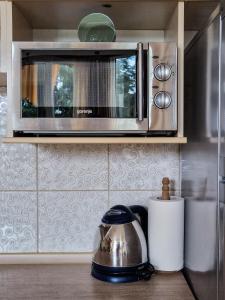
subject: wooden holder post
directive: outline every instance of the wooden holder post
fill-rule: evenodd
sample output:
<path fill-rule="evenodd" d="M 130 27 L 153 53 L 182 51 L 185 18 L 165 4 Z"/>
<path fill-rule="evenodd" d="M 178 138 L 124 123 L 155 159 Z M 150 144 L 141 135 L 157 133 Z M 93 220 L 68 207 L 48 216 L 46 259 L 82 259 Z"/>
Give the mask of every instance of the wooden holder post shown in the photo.
<path fill-rule="evenodd" d="M 169 187 L 170 181 L 168 177 L 164 177 L 162 180 L 162 200 L 170 200 L 170 189 Z"/>

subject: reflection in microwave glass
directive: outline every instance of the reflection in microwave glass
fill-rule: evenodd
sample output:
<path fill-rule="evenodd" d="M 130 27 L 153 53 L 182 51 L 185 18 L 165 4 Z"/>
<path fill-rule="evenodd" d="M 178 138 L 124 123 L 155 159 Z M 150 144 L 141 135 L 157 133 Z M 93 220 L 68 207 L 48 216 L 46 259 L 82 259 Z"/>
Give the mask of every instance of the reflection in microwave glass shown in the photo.
<path fill-rule="evenodd" d="M 57 62 L 51 61 L 35 61 L 24 64 L 22 68 L 22 117 L 27 118 L 72 118 L 76 117 L 127 118 L 136 118 L 136 56 L 134 55 L 116 57 L 106 56 L 97 57 L 74 57 L 74 61 Z"/>

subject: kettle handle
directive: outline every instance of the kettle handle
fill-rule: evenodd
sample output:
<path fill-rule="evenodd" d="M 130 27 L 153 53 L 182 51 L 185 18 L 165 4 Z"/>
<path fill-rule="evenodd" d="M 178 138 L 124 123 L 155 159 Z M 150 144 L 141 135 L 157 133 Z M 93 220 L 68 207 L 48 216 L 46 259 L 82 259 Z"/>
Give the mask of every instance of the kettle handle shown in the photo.
<path fill-rule="evenodd" d="M 132 212 L 132 213 L 137 214 L 140 216 L 140 223 L 145 236 L 147 248 L 147 252 L 148 266 L 147 270 L 141 273 L 141 275 L 140 275 L 142 279 L 149 280 L 154 272 L 155 271 L 154 267 L 150 262 L 149 257 L 149 253 L 148 234 L 148 211 L 145 207 L 138 205 L 133 205 L 129 207 Z"/>
<path fill-rule="evenodd" d="M 138 205 L 133 205 L 129 207 L 132 212 L 132 213 L 137 214 L 140 216 L 140 223 L 144 233 L 146 239 L 147 247 L 148 249 L 148 212 L 146 208 L 142 206 Z"/>

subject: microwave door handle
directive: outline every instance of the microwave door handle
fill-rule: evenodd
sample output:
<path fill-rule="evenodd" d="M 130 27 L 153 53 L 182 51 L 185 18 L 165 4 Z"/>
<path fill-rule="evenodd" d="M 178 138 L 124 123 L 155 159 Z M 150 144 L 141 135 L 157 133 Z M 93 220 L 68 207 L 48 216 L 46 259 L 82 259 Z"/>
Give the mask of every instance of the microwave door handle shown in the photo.
<path fill-rule="evenodd" d="M 137 53 L 138 51 L 137 58 L 137 105 L 138 119 L 139 121 L 143 121 L 143 43 L 138 43 L 137 46 Z"/>

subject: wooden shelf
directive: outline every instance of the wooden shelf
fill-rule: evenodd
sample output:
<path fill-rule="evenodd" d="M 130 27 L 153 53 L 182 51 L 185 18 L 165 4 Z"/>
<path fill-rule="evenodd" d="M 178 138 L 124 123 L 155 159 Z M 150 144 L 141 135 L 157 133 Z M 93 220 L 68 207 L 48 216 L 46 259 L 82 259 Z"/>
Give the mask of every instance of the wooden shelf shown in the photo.
<path fill-rule="evenodd" d="M 187 137 L 13 137 L 11 138 L 4 138 L 3 141 L 5 143 L 20 143 L 41 144 L 183 144 L 187 143 Z"/>

